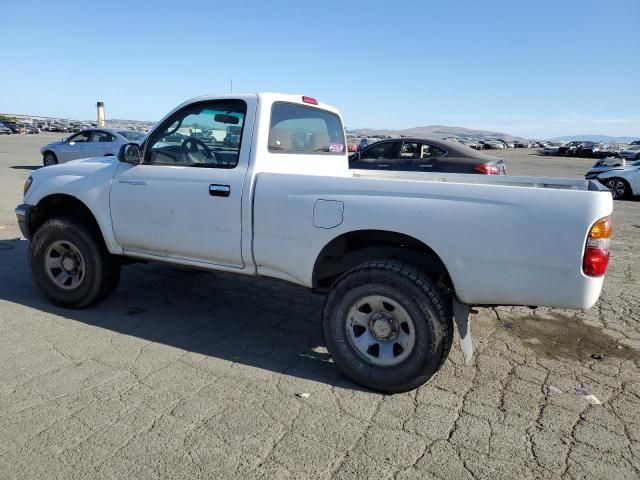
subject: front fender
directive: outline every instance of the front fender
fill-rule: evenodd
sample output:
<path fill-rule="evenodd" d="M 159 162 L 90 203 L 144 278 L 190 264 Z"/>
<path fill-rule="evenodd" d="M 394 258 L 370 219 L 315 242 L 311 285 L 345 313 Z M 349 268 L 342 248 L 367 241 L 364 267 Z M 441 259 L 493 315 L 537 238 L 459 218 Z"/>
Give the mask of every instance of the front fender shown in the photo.
<path fill-rule="evenodd" d="M 101 231 L 108 250 L 113 254 L 122 254 L 122 249 L 118 244 L 113 233 L 109 204 L 109 197 L 111 185 L 118 163 L 117 162 L 92 162 L 56 165 L 47 167 L 34 172 L 32 185 L 24 199 L 23 203 L 37 207 L 40 202 L 47 197 L 57 194 L 71 196 L 83 203 L 93 215 Z"/>

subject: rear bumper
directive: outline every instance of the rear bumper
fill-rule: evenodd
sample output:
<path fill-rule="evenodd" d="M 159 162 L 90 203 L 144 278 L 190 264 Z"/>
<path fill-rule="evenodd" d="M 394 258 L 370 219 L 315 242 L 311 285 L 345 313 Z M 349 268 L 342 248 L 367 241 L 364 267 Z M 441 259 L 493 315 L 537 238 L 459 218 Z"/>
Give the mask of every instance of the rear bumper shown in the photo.
<path fill-rule="evenodd" d="M 17 218 L 18 224 L 22 234 L 26 239 L 30 239 L 30 235 L 29 226 L 30 217 L 35 209 L 35 207 L 31 205 L 26 204 L 22 204 L 16 207 L 15 212 Z"/>

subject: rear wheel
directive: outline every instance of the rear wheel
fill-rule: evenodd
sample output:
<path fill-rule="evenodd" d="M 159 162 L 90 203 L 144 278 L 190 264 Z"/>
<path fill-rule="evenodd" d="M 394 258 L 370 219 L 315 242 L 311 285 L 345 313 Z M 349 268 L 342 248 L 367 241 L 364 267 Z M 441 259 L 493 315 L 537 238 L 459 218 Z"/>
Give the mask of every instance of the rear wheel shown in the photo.
<path fill-rule="evenodd" d="M 48 151 L 44 153 L 43 158 L 43 165 L 46 166 L 58 164 L 58 160 L 56 155 L 52 152 Z"/>
<path fill-rule="evenodd" d="M 34 280 L 42 294 L 55 305 L 71 308 L 82 308 L 98 302 L 108 296 L 117 286 L 120 276 L 120 263 L 110 255 L 100 235 L 84 224 L 82 220 L 69 217 L 49 219 L 37 230 L 29 247 L 29 263 Z"/>
<path fill-rule="evenodd" d="M 613 178 L 605 181 L 604 184 L 610 191 L 614 200 L 623 199 L 627 197 L 630 191 L 629 186 L 625 180 L 618 178 Z"/>
<path fill-rule="evenodd" d="M 343 275 L 333 286 L 326 300 L 323 312 L 323 332 L 328 349 L 338 367 L 349 377 L 359 384 L 373 389 L 392 393 L 406 391 L 420 386 L 436 373 L 445 361 L 451 346 L 453 329 L 451 316 L 447 311 L 440 293 L 427 277 L 411 266 L 395 261 L 371 261 L 354 268 Z"/>

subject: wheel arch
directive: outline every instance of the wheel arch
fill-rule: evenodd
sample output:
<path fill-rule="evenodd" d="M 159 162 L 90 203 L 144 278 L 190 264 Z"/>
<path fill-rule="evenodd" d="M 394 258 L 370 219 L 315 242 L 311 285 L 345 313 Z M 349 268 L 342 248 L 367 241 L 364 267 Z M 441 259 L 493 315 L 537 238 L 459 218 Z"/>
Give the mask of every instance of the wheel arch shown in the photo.
<path fill-rule="evenodd" d="M 318 291 L 326 291 L 343 273 L 359 264 L 369 261 L 389 259 L 398 260 L 411 264 L 426 274 L 439 284 L 444 293 L 452 293 L 455 289 L 450 273 L 440 255 L 432 248 L 420 240 L 412 236 L 393 231 L 370 229 L 364 229 L 343 233 L 335 237 L 324 246 L 316 258 L 313 269 L 312 280 L 312 287 Z"/>
<path fill-rule="evenodd" d="M 39 200 L 29 217 L 27 228 L 31 237 L 45 221 L 58 216 L 72 216 L 84 220 L 90 228 L 100 235 L 104 240 L 104 236 L 96 217 L 86 204 L 76 197 L 68 194 L 63 194 L 58 193 L 48 195 Z"/>

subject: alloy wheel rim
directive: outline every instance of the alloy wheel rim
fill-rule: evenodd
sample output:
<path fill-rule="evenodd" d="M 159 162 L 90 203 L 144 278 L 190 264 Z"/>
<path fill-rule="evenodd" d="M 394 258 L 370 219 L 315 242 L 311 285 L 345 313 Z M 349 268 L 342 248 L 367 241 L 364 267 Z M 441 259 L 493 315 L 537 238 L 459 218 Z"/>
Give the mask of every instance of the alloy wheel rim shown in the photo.
<path fill-rule="evenodd" d="M 74 290 L 81 284 L 84 279 L 86 269 L 84 259 L 80 251 L 77 246 L 70 242 L 65 240 L 58 240 L 51 244 L 46 251 L 44 258 L 45 271 L 52 282 L 59 288 L 66 290 Z"/>
<path fill-rule="evenodd" d="M 617 199 L 623 196 L 625 191 L 625 186 L 623 182 L 619 180 L 613 180 L 615 181 L 611 181 L 607 182 L 607 187 L 611 192 L 613 197 Z"/>
<path fill-rule="evenodd" d="M 369 295 L 361 298 L 354 303 L 347 314 L 346 323 L 347 336 L 351 345 L 360 357 L 373 365 L 387 367 L 395 366 L 403 362 L 410 354 L 415 346 L 416 336 L 414 323 L 407 311 L 395 300 L 386 296 L 376 295 Z"/>
<path fill-rule="evenodd" d="M 47 154 L 45 157 L 45 163 L 47 166 L 50 165 L 54 164 L 55 162 L 52 154 Z"/>

